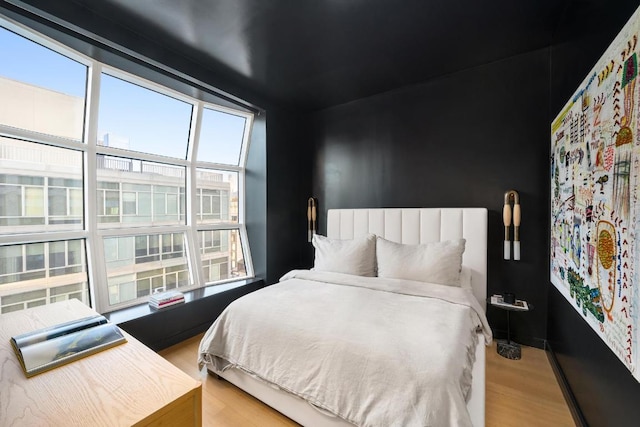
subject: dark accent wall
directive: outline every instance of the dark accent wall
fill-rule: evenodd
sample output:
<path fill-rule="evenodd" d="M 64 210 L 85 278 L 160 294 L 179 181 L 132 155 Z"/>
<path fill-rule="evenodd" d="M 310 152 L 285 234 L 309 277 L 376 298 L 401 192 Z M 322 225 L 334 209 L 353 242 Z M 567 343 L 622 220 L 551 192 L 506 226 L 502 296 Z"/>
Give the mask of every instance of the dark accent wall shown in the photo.
<path fill-rule="evenodd" d="M 456 73 L 424 83 L 320 111 L 311 117 L 310 135 L 315 139 L 315 162 L 313 170 L 314 193 L 322 206 L 319 226 L 321 233 L 326 231 L 326 210 L 333 208 L 397 207 L 485 207 L 489 209 L 488 294 L 510 291 L 532 303 L 536 309 L 528 313 L 513 313 L 512 332 L 520 342 L 542 347 L 546 334 L 548 196 L 549 50 L 543 49 Z M 522 261 L 506 261 L 502 260 L 503 240 L 502 208 L 504 192 L 510 189 L 519 191 L 522 208 Z M 504 336 L 506 329 L 506 313 L 489 307 L 488 316 L 497 336 Z"/>
<path fill-rule="evenodd" d="M 547 337 L 549 344 L 587 424 L 591 426 L 632 426 L 640 424 L 640 386 L 623 364 L 557 290 L 547 281 L 549 289 L 548 320 Z M 620 0 L 614 1 L 574 2 L 561 22 L 553 42 L 551 68 L 551 111 L 552 119 L 560 111 L 625 24 L 638 6 L 637 1 Z"/>

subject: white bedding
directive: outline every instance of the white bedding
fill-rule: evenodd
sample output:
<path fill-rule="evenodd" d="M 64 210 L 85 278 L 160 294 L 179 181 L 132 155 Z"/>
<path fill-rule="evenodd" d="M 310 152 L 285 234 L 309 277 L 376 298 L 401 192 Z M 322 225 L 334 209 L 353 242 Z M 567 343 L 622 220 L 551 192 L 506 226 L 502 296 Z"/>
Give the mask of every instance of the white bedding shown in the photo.
<path fill-rule="evenodd" d="M 403 280 L 298 270 L 285 275 L 281 282 L 250 294 L 232 303 L 207 331 L 200 345 L 199 362 L 218 372 L 234 367 L 304 399 L 314 406 L 360 426 L 472 426 L 466 406 L 478 328 L 483 330 L 486 343 L 491 341 L 491 333 L 482 309 L 468 289 Z"/>

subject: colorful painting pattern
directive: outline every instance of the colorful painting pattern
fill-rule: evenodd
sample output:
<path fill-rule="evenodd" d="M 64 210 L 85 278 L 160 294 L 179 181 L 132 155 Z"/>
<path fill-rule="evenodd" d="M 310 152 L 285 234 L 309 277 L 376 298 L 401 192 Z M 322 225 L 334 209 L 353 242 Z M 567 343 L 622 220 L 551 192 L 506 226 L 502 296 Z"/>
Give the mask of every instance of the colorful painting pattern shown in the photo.
<path fill-rule="evenodd" d="M 638 288 L 640 264 L 640 204 L 638 200 L 640 188 L 640 98 L 638 80 L 638 56 L 640 52 L 640 9 L 638 9 L 552 124 L 551 133 L 551 273 L 551 281 L 627 367 L 640 382 L 640 350 L 638 346 L 640 295 Z"/>

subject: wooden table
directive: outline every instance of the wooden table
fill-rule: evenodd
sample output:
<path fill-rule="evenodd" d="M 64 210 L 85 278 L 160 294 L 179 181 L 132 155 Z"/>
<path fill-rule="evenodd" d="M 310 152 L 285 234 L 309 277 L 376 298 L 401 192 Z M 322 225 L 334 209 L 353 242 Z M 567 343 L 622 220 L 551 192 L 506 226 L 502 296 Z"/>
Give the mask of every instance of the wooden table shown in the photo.
<path fill-rule="evenodd" d="M 96 314 L 93 310 L 75 299 L 21 311 L 0 315 L 0 426 L 142 426 L 151 425 L 174 426 L 198 426 L 202 425 L 201 384 L 123 331 L 128 342 L 29 378 L 24 373 L 9 341 L 11 336 L 60 323 Z"/>

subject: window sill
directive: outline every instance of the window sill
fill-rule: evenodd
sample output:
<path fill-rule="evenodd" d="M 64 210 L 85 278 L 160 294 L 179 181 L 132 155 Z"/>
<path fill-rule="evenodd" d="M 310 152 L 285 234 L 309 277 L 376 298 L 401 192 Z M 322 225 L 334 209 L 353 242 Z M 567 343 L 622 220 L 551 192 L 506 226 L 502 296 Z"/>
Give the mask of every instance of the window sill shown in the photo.
<path fill-rule="evenodd" d="M 249 278 L 217 285 L 213 285 L 184 292 L 186 302 L 159 310 L 152 309 L 148 304 L 142 304 L 104 314 L 107 319 L 116 324 L 155 351 L 168 347 L 205 331 L 227 306 L 234 300 L 246 294 L 259 289 L 265 286 L 264 281 L 258 278 Z"/>

